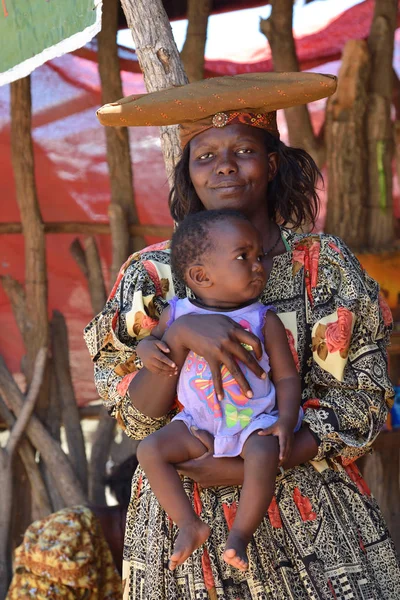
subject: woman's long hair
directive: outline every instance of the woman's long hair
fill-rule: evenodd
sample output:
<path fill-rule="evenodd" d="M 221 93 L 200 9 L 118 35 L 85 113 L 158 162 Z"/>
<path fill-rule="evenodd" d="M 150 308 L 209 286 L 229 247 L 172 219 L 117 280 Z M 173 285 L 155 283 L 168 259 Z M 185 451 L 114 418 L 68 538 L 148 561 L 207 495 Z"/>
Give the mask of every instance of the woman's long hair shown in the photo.
<path fill-rule="evenodd" d="M 307 223 L 315 224 L 319 208 L 319 198 L 316 187 L 322 176 L 312 157 L 302 149 L 289 147 L 266 131 L 264 131 L 266 148 L 268 153 L 274 152 L 278 153 L 278 169 L 275 178 L 269 183 L 266 201 L 268 205 L 268 213 L 271 220 L 290 227 L 298 228 Z M 174 174 L 174 183 L 169 195 L 169 206 L 172 217 L 178 223 L 188 215 L 205 209 L 195 190 L 190 177 L 189 169 L 190 143 L 184 149 L 180 160 L 176 166 Z"/>

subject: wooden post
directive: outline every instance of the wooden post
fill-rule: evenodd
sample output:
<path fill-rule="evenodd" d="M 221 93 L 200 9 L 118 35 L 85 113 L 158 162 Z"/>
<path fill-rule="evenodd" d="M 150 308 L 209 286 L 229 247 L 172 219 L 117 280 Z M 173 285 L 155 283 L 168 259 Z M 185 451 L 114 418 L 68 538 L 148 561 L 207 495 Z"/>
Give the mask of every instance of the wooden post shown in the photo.
<path fill-rule="evenodd" d="M 39 350 L 38 355 L 34 364 L 34 370 L 32 374 L 31 385 L 24 403 L 13 427 L 11 428 L 9 437 L 5 448 L 0 448 L 0 494 L 1 498 L 0 505 L 0 598 L 5 598 L 11 578 L 11 557 L 9 541 L 9 537 L 13 502 L 12 491 L 12 463 L 15 452 L 25 430 L 28 424 L 36 403 L 45 371 L 47 351 L 47 347 Z"/>
<path fill-rule="evenodd" d="M 26 374 L 29 383 L 32 377 L 34 361 L 40 348 L 48 347 L 49 337 L 49 329 L 47 313 L 47 281 L 44 230 L 37 196 L 34 171 L 34 158 L 31 131 L 31 101 L 30 78 L 26 77 L 11 83 L 11 151 L 17 202 L 19 207 L 25 244 L 25 281 L 26 349 L 27 353 Z M 47 393 L 42 393 L 38 400 L 37 409 L 39 414 L 44 414 L 47 402 Z"/>
<path fill-rule="evenodd" d="M 133 194 L 132 172 L 129 141 L 129 133 L 126 127 L 116 128 L 105 128 L 107 152 L 107 161 L 109 170 L 111 191 L 110 223 L 112 227 L 112 234 L 115 239 L 110 280 L 114 281 L 120 267 L 130 254 L 129 224 L 139 222 Z M 103 0 L 102 28 L 98 36 L 98 60 L 103 104 L 115 101 L 123 96 L 117 41 L 119 0 Z M 139 250 L 145 245 L 143 237 L 134 237 L 133 250 Z M 114 210 L 118 210 L 122 218 L 117 222 L 112 218 Z"/>
<path fill-rule="evenodd" d="M 397 26 L 397 12 L 398 4 L 397 0 L 380 0 L 375 3 L 375 11 L 368 43 L 371 59 L 371 70 L 368 91 L 368 106 L 366 124 L 368 147 L 368 168 L 369 182 L 368 207 L 368 242 L 370 251 L 380 251 L 392 248 L 394 237 L 394 228 L 392 190 L 392 176 L 393 138 L 391 117 L 390 113 L 393 88 L 393 73 L 392 66 L 395 30 Z"/>
<path fill-rule="evenodd" d="M 45 239 L 35 183 L 33 145 L 31 131 L 31 99 L 30 78 L 26 77 L 11 83 L 11 152 L 16 195 L 23 229 L 25 248 L 25 321 L 23 331 L 26 353 L 24 369 L 28 384 L 31 382 L 35 359 L 40 348 L 48 347 L 49 333 L 47 314 L 47 283 L 45 245 Z M 13 505 L 13 524 L 12 537 L 17 540 L 32 520 L 29 483 L 24 467 L 17 455 L 14 465 L 14 480 L 22 501 Z M 48 377 L 46 372 L 42 381 L 42 385 L 36 405 L 36 412 L 41 418 L 45 418 L 48 399 Z"/>
<path fill-rule="evenodd" d="M 366 87 L 370 70 L 369 54 L 366 42 L 361 40 L 350 40 L 345 46 L 339 73 L 338 88 L 336 92 L 328 101 L 325 134 L 327 145 L 328 187 L 329 197 L 325 227 L 325 231 L 340 236 L 354 250 L 363 250 L 367 243 L 367 207 L 368 189 L 366 182 L 368 178 L 367 167 L 367 153 L 364 124 L 367 105 L 367 96 Z"/>
<path fill-rule="evenodd" d="M 188 24 L 185 42 L 181 52 L 181 57 L 184 67 L 186 73 L 190 82 L 203 79 L 204 77 L 204 58 L 207 35 L 208 18 L 212 7 L 212 0 L 188 0 L 187 5 L 187 12 Z"/>
<path fill-rule="evenodd" d="M 188 82 L 172 33 L 170 24 L 161 0 L 120 0 L 134 41 L 140 66 L 144 75 L 145 84 L 148 92 L 156 91 L 165 88 L 182 85 Z M 173 169 L 180 156 L 180 147 L 177 127 L 160 127 L 161 143 L 167 174 L 170 184 L 172 180 Z"/>
<path fill-rule="evenodd" d="M 297 57 L 292 27 L 293 13 L 293 0 L 271 0 L 272 10 L 269 19 L 260 19 L 260 30 L 268 39 L 271 49 L 274 71 L 300 71 Z M 290 144 L 295 147 L 304 148 L 314 159 L 318 166 L 322 167 L 326 159 L 325 147 L 322 139 L 317 138 L 314 134 L 310 116 L 307 105 L 302 105 L 285 109 L 285 117 L 287 122 Z"/>
<path fill-rule="evenodd" d="M 36 416 L 32 415 L 26 429 L 26 435 L 32 444 L 39 452 L 46 466 L 54 477 L 60 493 L 66 505 L 86 503 L 87 498 L 86 494 L 83 491 L 79 481 L 74 472 L 67 456 L 65 455 L 60 446 L 52 437 Z M 23 406 L 24 398 L 0 355 L 0 392 L 3 397 L 7 399 L 7 403 L 18 418 Z"/>
<path fill-rule="evenodd" d="M 68 335 L 67 329 L 64 317 L 59 311 L 54 311 L 51 325 L 52 341 L 52 349 L 54 360 L 54 366 L 58 390 L 62 408 L 62 419 L 64 426 L 67 440 L 69 457 L 75 472 L 81 484 L 83 491 L 87 494 L 88 486 L 88 472 L 85 445 L 78 408 L 75 396 L 70 369 Z"/>

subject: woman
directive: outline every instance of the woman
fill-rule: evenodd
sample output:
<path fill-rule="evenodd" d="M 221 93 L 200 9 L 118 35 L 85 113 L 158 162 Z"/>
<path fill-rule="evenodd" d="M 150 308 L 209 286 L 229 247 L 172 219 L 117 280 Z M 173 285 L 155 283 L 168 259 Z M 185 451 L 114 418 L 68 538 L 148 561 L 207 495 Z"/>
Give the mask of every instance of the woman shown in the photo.
<path fill-rule="evenodd" d="M 198 514 L 213 529 L 208 542 L 172 574 L 167 566 L 176 531 L 156 500 L 142 471 L 136 473 L 127 521 L 124 554 L 124 600 L 173 600 L 216 599 L 227 600 L 393 599 L 400 596 L 400 572 L 393 545 L 376 504 L 353 462 L 369 449 L 384 423 L 393 394 L 386 370 L 386 349 L 390 324 L 387 311 L 380 308 L 378 285 L 364 273 L 356 259 L 341 241 L 333 236 L 298 234 L 277 224 L 283 222 L 293 228 L 316 217 L 318 169 L 306 152 L 287 148 L 279 141 L 275 110 L 330 95 L 335 89 L 334 78 L 312 74 L 271 74 L 214 79 L 105 106 L 99 112 L 100 121 L 110 125 L 171 124 L 179 121 L 183 155 L 176 169 L 170 213 L 178 223 L 188 213 L 215 208 L 234 208 L 244 213 L 262 234 L 268 280 L 260 301 L 274 305 L 285 327 L 302 378 L 304 425 L 296 435 L 293 450 L 283 473 L 277 476 L 275 495 L 264 520 L 249 547 L 250 573 L 234 573 L 222 560 L 223 546 L 236 510 L 244 469 L 240 459 L 213 459 L 209 440 L 197 432 L 208 450 L 203 458 L 179 466 L 186 490 Z M 134 347 L 149 333 L 172 295 L 187 296 L 185 286 L 170 272 L 168 242 L 148 248 L 130 257 L 123 267 L 105 309 L 87 326 L 85 337 L 95 364 L 96 385 L 108 408 L 131 436 L 139 440 L 169 421 L 176 388 L 176 377 L 156 376 L 142 369 Z M 224 363 L 246 393 L 250 388 L 234 360 L 238 358 L 260 377 L 262 369 L 242 344 L 259 345 L 251 335 L 222 315 L 187 315 L 174 322 L 163 337 L 174 362 L 181 367 L 189 349 L 204 357 L 211 366 L 217 394 L 220 388 L 220 365 Z"/>

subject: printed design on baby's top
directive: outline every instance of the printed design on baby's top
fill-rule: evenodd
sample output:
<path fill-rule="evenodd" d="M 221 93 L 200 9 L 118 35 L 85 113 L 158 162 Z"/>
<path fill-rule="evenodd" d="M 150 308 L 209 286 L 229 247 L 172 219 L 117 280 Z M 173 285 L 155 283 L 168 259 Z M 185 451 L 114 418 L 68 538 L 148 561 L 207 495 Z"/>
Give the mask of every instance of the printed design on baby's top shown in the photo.
<path fill-rule="evenodd" d="M 230 403 L 225 406 L 226 420 L 226 424 L 228 428 L 232 428 L 239 422 L 242 429 L 244 429 L 250 424 L 251 418 L 254 412 L 251 408 L 247 408 L 240 410 Z"/>
<path fill-rule="evenodd" d="M 217 398 L 215 392 L 210 368 L 205 360 L 191 351 L 189 353 L 186 361 L 185 370 L 194 373 L 189 380 L 189 385 L 201 402 L 205 404 L 209 412 L 217 419 L 223 419 L 223 413 L 221 403 Z M 224 393 L 224 403 L 228 428 L 231 427 L 237 422 L 242 423 L 249 415 L 238 418 L 233 424 L 231 416 L 228 425 L 228 407 L 230 406 L 243 408 L 249 405 L 249 400 L 242 392 L 236 381 L 226 367 L 222 365 L 221 372 L 221 376 Z M 245 366 L 241 365 L 242 370 L 245 378 L 247 374 L 247 370 Z M 231 411 L 230 415 L 234 414 Z"/>

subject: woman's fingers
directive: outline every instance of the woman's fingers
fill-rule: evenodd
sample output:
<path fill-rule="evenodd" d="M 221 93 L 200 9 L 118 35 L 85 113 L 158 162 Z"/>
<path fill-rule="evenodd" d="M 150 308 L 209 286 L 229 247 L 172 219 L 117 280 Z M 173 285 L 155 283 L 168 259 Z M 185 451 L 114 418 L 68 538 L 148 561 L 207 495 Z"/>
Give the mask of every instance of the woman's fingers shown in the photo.
<path fill-rule="evenodd" d="M 235 329 L 235 336 L 238 341 L 242 344 L 242 343 L 252 347 L 254 353 L 257 359 L 260 360 L 262 356 L 262 345 L 260 340 L 257 336 L 241 327 L 239 324 Z"/>
<path fill-rule="evenodd" d="M 240 344 L 233 341 L 227 346 L 227 350 L 231 354 L 238 360 L 244 363 L 256 376 L 260 378 L 265 379 L 267 376 L 265 372 L 257 361 L 253 355 L 253 353 L 249 351 Z"/>
<path fill-rule="evenodd" d="M 222 401 L 224 396 L 221 373 L 221 366 L 219 362 L 216 363 L 209 361 L 209 365 L 213 381 L 214 389 L 216 395 L 219 401 Z"/>
<path fill-rule="evenodd" d="M 249 398 L 253 398 L 253 393 L 248 382 L 242 372 L 236 361 L 229 354 L 225 354 L 222 358 L 222 363 L 225 365 L 232 376 L 236 381 L 243 393 L 245 395 Z"/>

